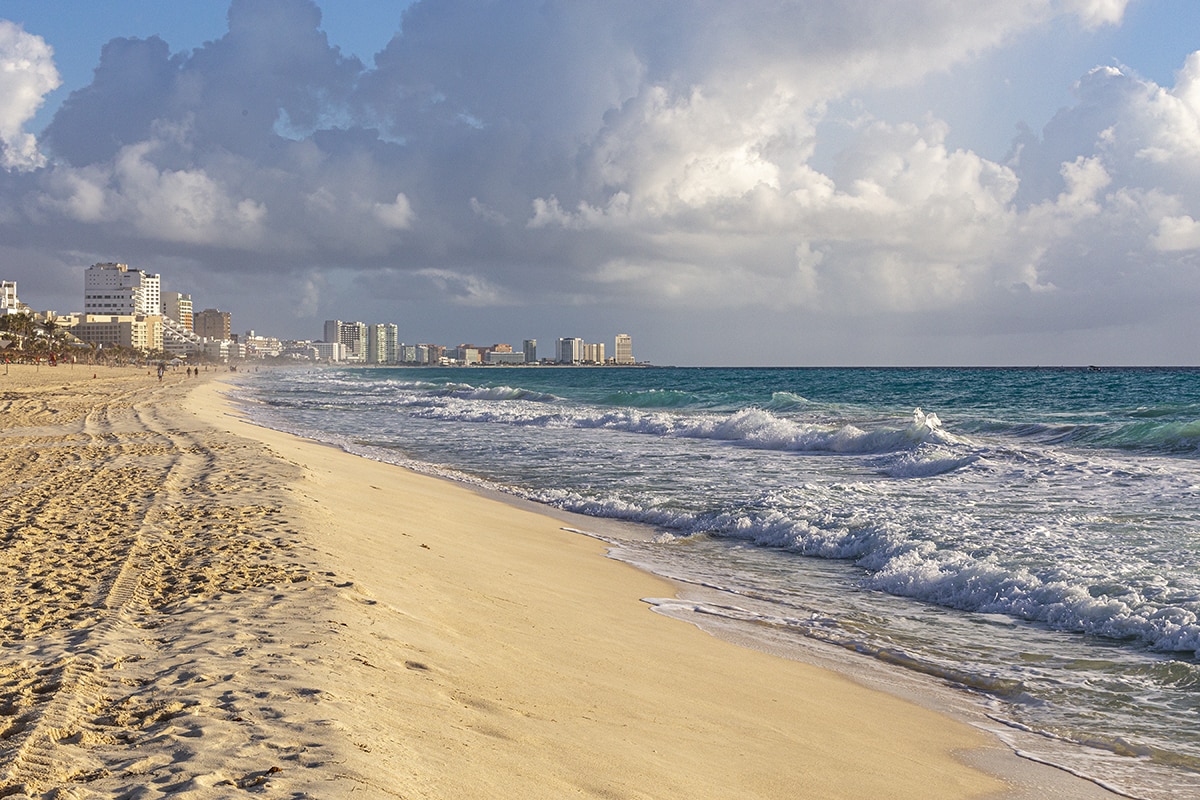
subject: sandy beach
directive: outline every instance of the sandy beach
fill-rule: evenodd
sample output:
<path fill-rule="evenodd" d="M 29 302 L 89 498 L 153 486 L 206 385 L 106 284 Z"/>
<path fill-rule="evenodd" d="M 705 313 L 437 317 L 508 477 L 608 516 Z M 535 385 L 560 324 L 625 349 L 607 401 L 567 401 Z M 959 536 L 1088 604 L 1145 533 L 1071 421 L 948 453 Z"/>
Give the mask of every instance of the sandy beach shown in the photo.
<path fill-rule="evenodd" d="M 741 647 L 654 612 L 641 598 L 673 596 L 672 585 L 605 557 L 603 543 L 563 530 L 563 522 L 456 485 L 244 423 L 223 397 L 216 373 L 158 379 L 142 369 L 12 367 L 0 377 L 0 593 L 5 609 L 0 642 L 0 797 L 261 797 L 544 798 L 840 798 L 1107 797 L 1095 785 L 1015 757 L 988 734 L 962 721 L 818 667 Z"/>

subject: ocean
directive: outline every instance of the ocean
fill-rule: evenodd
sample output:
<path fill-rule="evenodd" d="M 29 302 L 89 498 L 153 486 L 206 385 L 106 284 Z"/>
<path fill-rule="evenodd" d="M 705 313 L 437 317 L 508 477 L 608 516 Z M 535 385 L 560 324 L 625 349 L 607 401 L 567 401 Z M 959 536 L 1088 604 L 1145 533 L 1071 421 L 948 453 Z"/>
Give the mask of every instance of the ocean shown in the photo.
<path fill-rule="evenodd" d="M 407 368 L 333 367 L 240 373 L 236 394 L 257 423 L 334 444 L 355 452 L 592 517 L 616 557 L 684 584 L 680 598 L 655 600 L 662 611 L 772 647 L 819 643 L 848 650 L 846 657 L 931 676 L 980 706 L 993 729 L 1022 754 L 1073 771 L 1135 798 L 1200 795 L 1200 369 L 1063 369 Z"/>

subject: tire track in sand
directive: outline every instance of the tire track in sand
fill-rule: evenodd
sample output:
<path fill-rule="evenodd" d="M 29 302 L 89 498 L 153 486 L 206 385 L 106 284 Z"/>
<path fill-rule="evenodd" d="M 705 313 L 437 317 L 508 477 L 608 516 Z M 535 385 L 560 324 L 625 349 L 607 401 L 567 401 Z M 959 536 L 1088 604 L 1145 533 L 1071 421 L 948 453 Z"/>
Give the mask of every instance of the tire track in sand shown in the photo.
<path fill-rule="evenodd" d="M 58 757 L 61 744 L 82 742 L 81 722 L 102 699 L 108 683 L 99 670 L 113 655 L 107 652 L 114 630 L 128 624 L 134 609 L 147 603 L 143 577 L 156 569 L 154 555 L 156 532 L 147 509 L 119 500 L 129 480 L 158 479 L 164 487 L 174 475 L 196 471 L 192 463 L 197 445 L 194 435 L 165 432 L 171 453 L 159 475 L 145 474 L 144 469 L 115 478 L 108 469 L 93 469 L 85 480 L 68 488 L 71 494 L 84 502 L 108 498 L 92 509 L 97 515 L 107 511 L 109 524 L 130 523 L 112 516 L 114 500 L 120 511 L 142 517 L 130 536 L 102 537 L 92 545 L 112 554 L 115 544 L 119 561 L 88 576 L 106 589 L 94 609 L 96 620 L 71 636 L 65 653 L 53 665 L 40 671 L 42 682 L 31 690 L 39 702 L 24 714 L 19 724 L 0 736 L 16 742 L 0 779 L 0 798 L 17 794 L 34 795 L 45 787 L 71 777 L 64 774 L 64 762 Z M 122 411 L 133 411 L 133 427 L 164 433 L 150 409 L 161 399 L 163 388 L 155 388 L 135 404 L 129 401 L 146 390 L 125 391 L 86 412 L 79 430 L 84 461 L 99 454 L 101 463 L 112 464 L 147 451 L 139 437 L 122 437 L 116 430 L 131 427 L 121 424 Z M 59 515 L 54 508 L 64 492 L 60 485 L 26 512 L 25 528 L 51 526 Z M 151 503 L 161 502 L 156 494 Z"/>
<path fill-rule="evenodd" d="M 92 504 L 88 514 L 104 523 L 85 527 L 75 549 L 94 549 L 100 556 L 90 560 L 91 603 L 78 591 L 73 602 L 61 593 L 46 596 L 44 605 L 70 609 L 59 625 L 22 631 L 11 643 L 33 658 L 0 667 L 0 690 L 15 682 L 15 701 L 0 707 L 14 722 L 0 736 L 0 797 L 43 793 L 56 787 L 87 782 L 108 774 L 100 762 L 84 767 L 89 746 L 132 741 L 146 728 L 181 711 L 180 704 L 140 699 L 118 670 L 123 663 L 153 658 L 170 644 L 152 637 L 158 611 L 178 601 L 282 581 L 308 580 L 304 570 L 281 567 L 271 552 L 273 544 L 245 534 L 279 509 L 227 504 L 238 474 L 224 474 L 217 464 L 219 448 L 237 446 L 211 433 L 175 429 L 160 408 L 167 386 L 128 392 L 90 410 L 75 429 L 75 471 L 89 470 L 84 479 L 35 499 L 22 513 L 21 528 L 45 533 L 78 511 L 78 503 Z M 60 509 L 64 494 L 74 498 L 75 508 Z M 46 459 L 46 463 L 60 468 L 65 458 Z M 62 748 L 76 745 L 67 758 Z"/>

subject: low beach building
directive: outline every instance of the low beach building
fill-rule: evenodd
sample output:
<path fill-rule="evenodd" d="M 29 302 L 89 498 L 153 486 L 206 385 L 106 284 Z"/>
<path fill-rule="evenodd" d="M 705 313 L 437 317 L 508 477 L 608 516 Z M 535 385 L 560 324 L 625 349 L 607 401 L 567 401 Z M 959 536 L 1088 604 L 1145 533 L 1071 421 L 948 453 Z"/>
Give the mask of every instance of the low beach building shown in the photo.
<path fill-rule="evenodd" d="M 253 329 L 245 333 L 242 342 L 245 346 L 247 357 L 252 358 L 267 358 L 280 356 L 284 350 L 284 345 L 278 338 L 258 335 Z"/>
<path fill-rule="evenodd" d="M 164 343 L 162 316 L 156 315 L 104 315 L 86 314 L 68 331 L 82 341 L 102 347 L 107 346 L 119 346 L 133 349 L 145 353 L 163 351 Z"/>
<path fill-rule="evenodd" d="M 464 365 L 478 364 L 482 362 L 481 348 L 464 344 L 459 346 L 451 353 L 445 354 L 450 358 Z"/>
<path fill-rule="evenodd" d="M 485 363 L 491 365 L 521 365 L 526 363 L 525 354 L 521 353 L 495 351 L 493 350 L 486 353 Z"/>
<path fill-rule="evenodd" d="M 342 343 L 334 341 L 335 342 L 312 342 L 311 346 L 315 355 L 315 359 L 320 361 L 332 363 L 345 361 L 346 355 L 346 347 Z"/>
<path fill-rule="evenodd" d="M 240 360 L 245 358 L 246 353 L 244 344 L 228 339 L 222 340 L 205 340 L 203 353 L 206 358 L 224 363 L 234 360 Z"/>
<path fill-rule="evenodd" d="M 163 316 L 163 349 L 173 357 L 184 358 L 203 352 L 205 340 L 176 320 L 168 316 Z"/>

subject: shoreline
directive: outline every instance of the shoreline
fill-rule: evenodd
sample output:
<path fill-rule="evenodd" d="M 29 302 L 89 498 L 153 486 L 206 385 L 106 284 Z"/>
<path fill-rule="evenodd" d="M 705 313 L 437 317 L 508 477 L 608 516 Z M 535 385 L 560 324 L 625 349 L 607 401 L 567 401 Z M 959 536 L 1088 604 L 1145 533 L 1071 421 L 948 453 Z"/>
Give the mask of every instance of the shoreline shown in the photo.
<path fill-rule="evenodd" d="M 696 588 L 669 580 L 607 553 L 627 538 L 642 538 L 650 533 L 645 526 L 583 515 L 546 506 L 478 484 L 462 483 L 435 470 L 426 472 L 399 466 L 404 472 L 451 485 L 454 489 L 549 519 L 559 530 L 600 543 L 606 558 L 666 585 L 669 591 L 664 595 L 643 595 L 641 602 L 656 614 L 693 627 L 732 646 L 807 665 L 838 675 L 872 691 L 883 692 L 973 727 L 989 738 L 986 747 L 968 752 L 955 751 L 955 757 L 994 776 L 1001 776 L 1009 785 L 996 798 L 1110 798 L 1126 796 L 1107 789 L 1088 778 L 1028 754 L 1021 756 L 997 737 L 997 732 L 1017 733 L 986 718 L 982 706 L 959 690 L 927 676 L 887 667 L 870 659 L 863 659 L 825 642 L 806 640 L 798 647 L 795 643 L 774 645 L 736 632 L 724 631 L 693 615 L 677 614 L 659 607 L 658 597 L 686 602 L 686 593 Z M 392 466 L 369 455 L 349 454 L 353 457 Z M 295 435 L 261 428 L 288 438 Z M 235 403 L 233 414 L 241 414 Z"/>
<path fill-rule="evenodd" d="M 413 595 L 384 585 L 393 579 L 366 570 L 358 558 L 339 564 L 340 570 L 354 571 L 375 600 L 390 604 L 435 641 L 421 649 L 420 658 L 463 660 L 444 669 L 452 686 L 471 686 L 467 712 L 445 704 L 437 716 L 459 717 L 458 723 L 422 730 L 438 747 L 469 746 L 477 729 L 486 737 L 473 751 L 472 776 L 437 775 L 438 796 L 470 796 L 506 774 L 510 784 L 494 797 L 559 796 L 580 791 L 638 797 L 788 796 L 799 782 L 815 797 L 980 797 L 1003 788 L 999 783 L 958 763 L 949 752 L 980 741 L 975 732 L 881 695 L 857 707 L 842 695 L 856 690 L 843 678 L 722 642 L 697 629 L 654 614 L 639 598 L 673 593 L 672 584 L 605 556 L 605 543 L 563 531 L 561 520 L 505 503 L 460 485 L 254 426 L 237 432 L 258 437 L 286 458 L 307 460 L 313 446 L 325 453 L 324 475 L 309 473 L 304 485 L 324 484 L 335 498 L 359 484 L 380 492 L 385 484 L 403 491 L 409 524 L 369 542 L 340 542 L 363 556 L 396 535 L 421 565 L 405 576 L 422 587 Z M 810 741 L 799 727 L 829 731 Z M 407 609 L 420 602 L 428 604 L 415 619 Z M 329 503 L 330 494 L 313 493 L 313 500 Z M 828 702 L 814 703 L 810 690 L 824 695 Z M 904 734 L 888 728 L 913 724 Z M 442 684 L 439 694 L 461 691 Z M 864 735 L 878 724 L 878 735 Z"/>
<path fill-rule="evenodd" d="M 30 541 L 24 564 L 3 572 L 9 603 L 29 589 L 22 576 L 46 540 L 74 530 L 82 542 L 39 557 L 42 572 L 55 572 L 54 558 L 78 572 L 78 552 L 100 565 L 68 604 L 65 575 L 39 600 L 59 617 L 26 600 L 20 629 L 5 631 L 0 686 L 17 722 L 0 741 L 0 788 L 37 796 L 58 786 L 96 797 L 142 788 L 140 796 L 223 796 L 231 784 L 270 796 L 331 796 L 356 786 L 381 797 L 559 797 L 570 794 L 630 797 L 1113 797 L 1089 782 L 1022 759 L 967 723 L 813 666 L 728 642 L 651 610 L 642 598 L 676 596 L 676 586 L 605 555 L 605 543 L 564 530 L 559 518 L 484 496 L 470 488 L 248 423 L 211 377 L 158 381 L 132 373 L 84 381 L 52 375 L 14 393 L 15 380 L 0 384 L 8 406 L 0 449 L 13 487 L 0 495 L 8 539 Z M 79 481 L 42 490 L 16 478 L 16 466 L 33 476 L 49 458 L 51 473 Z"/>

